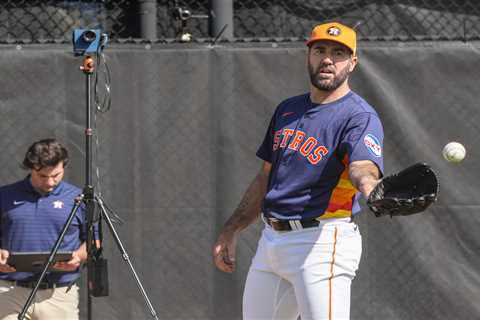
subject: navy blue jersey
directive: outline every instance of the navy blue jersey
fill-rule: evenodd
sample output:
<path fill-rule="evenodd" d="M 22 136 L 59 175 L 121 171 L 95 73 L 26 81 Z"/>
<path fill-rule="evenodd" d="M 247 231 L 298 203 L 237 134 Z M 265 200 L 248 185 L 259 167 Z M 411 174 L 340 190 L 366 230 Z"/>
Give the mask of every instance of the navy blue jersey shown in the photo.
<path fill-rule="evenodd" d="M 23 180 L 0 188 L 0 247 L 11 252 L 28 252 L 51 251 L 74 205 L 74 199 L 82 193 L 80 189 L 63 181 L 58 184 L 52 192 L 45 196 L 41 196 L 32 186 L 29 177 Z M 86 218 L 83 204 L 77 211 L 60 247 L 59 251 L 73 251 L 78 249 L 82 242 L 86 241 Z M 79 271 L 64 273 L 47 273 L 46 280 L 57 283 L 69 282 L 79 277 Z M 32 280 L 32 274 L 24 272 L 0 273 L 0 279 L 9 280 Z"/>
<path fill-rule="evenodd" d="M 309 94 L 292 97 L 282 102 L 277 108 L 273 116 L 264 140 L 257 153 L 258 157 L 272 164 L 267 191 L 262 207 L 264 214 L 283 219 L 298 219 L 322 216 L 321 218 L 348 217 L 360 211 L 358 200 L 359 194 L 350 181 L 348 175 L 348 164 L 353 161 L 372 160 L 383 173 L 383 130 L 381 122 L 376 112 L 368 103 L 351 90 L 347 95 L 334 102 L 326 104 L 316 104 L 311 101 Z"/>

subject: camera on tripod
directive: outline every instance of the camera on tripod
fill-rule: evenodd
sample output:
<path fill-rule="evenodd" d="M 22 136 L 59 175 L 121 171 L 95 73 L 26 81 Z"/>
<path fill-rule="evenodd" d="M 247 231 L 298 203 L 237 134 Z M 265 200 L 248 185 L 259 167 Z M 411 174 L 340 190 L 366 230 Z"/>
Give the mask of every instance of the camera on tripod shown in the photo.
<path fill-rule="evenodd" d="M 98 52 L 102 43 L 102 33 L 100 29 L 74 29 L 73 32 L 72 37 L 74 56 L 80 56 L 85 54 Z"/>
<path fill-rule="evenodd" d="M 176 7 L 172 10 L 172 14 L 174 18 L 174 19 L 179 20 L 185 21 L 191 18 L 192 18 L 192 14 L 190 10 L 181 8 L 182 7 Z"/>

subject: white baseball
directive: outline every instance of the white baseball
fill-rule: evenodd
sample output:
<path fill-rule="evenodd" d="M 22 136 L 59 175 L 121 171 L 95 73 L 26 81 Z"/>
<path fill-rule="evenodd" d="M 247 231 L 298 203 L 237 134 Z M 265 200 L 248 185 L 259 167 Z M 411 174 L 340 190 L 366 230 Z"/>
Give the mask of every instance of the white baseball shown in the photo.
<path fill-rule="evenodd" d="M 466 154 L 466 150 L 464 146 L 460 143 L 456 142 L 450 142 L 444 146 L 442 153 L 443 157 L 449 162 L 457 163 L 462 161 L 465 158 Z"/>

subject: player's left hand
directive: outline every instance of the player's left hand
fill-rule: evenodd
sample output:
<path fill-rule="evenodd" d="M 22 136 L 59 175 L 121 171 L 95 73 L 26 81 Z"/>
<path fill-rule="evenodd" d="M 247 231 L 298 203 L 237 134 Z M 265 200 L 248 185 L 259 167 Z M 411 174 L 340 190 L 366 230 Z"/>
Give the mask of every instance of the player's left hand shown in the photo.
<path fill-rule="evenodd" d="M 426 163 L 417 163 L 397 173 L 383 178 L 375 187 L 368 197 L 367 204 L 373 213 L 378 217 L 386 215 L 395 216 L 405 216 L 422 212 L 426 210 L 429 206 L 437 200 L 439 186 L 437 176 L 433 169 Z"/>
<path fill-rule="evenodd" d="M 72 257 L 69 261 L 61 262 L 56 262 L 52 267 L 53 269 L 61 271 L 74 271 L 78 269 L 82 261 L 77 251 L 72 252 Z"/>

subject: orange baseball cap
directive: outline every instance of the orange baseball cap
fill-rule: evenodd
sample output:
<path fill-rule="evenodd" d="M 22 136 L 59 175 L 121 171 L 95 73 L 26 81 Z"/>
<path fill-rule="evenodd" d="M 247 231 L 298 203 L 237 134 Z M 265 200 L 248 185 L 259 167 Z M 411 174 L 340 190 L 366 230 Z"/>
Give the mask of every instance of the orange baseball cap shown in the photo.
<path fill-rule="evenodd" d="M 356 53 L 356 32 L 351 28 L 347 26 L 337 22 L 330 22 L 328 23 L 322 24 L 315 26 L 313 30 L 309 39 L 306 44 L 308 46 L 317 41 L 324 40 L 328 40 L 336 42 L 344 45 L 352 51 L 354 56 Z"/>

